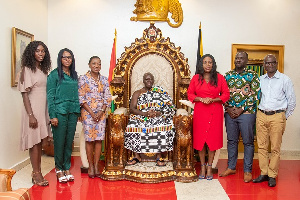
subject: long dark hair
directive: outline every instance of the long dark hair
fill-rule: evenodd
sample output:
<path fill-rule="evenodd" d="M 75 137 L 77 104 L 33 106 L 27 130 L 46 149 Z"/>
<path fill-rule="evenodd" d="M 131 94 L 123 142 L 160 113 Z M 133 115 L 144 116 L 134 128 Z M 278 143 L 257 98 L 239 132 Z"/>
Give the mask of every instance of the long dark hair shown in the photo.
<path fill-rule="evenodd" d="M 72 63 L 70 67 L 69 66 L 70 73 L 70 77 L 75 80 L 78 80 L 77 72 L 75 70 L 75 60 L 73 52 L 69 49 L 67 48 L 63 48 L 65 49 L 61 49 L 58 54 L 57 61 L 57 69 L 60 83 L 64 78 L 62 66 L 62 61 L 61 63 L 62 56 L 65 51 L 70 53 L 72 58 Z"/>
<path fill-rule="evenodd" d="M 216 69 L 217 69 L 217 65 L 213 56 L 209 54 L 204 54 L 206 55 L 203 55 L 198 63 L 196 68 L 197 68 L 196 74 L 199 74 L 199 81 L 202 85 L 203 84 L 204 76 L 203 77 L 204 73 L 203 62 L 204 58 L 209 57 L 211 58 L 213 63 L 212 68 L 210 72 L 210 82 L 209 82 L 211 85 L 216 87 L 218 84 L 218 77 L 217 75 L 218 73 Z"/>
<path fill-rule="evenodd" d="M 49 52 L 47 46 L 41 41 L 31 41 L 26 47 L 23 53 L 21 61 L 21 68 L 26 67 L 30 69 L 34 72 L 36 71 L 36 65 L 35 52 L 37 48 L 39 45 L 43 46 L 45 52 L 45 56 L 41 63 L 40 62 L 41 70 L 44 74 L 48 74 L 51 68 L 51 61 Z"/>

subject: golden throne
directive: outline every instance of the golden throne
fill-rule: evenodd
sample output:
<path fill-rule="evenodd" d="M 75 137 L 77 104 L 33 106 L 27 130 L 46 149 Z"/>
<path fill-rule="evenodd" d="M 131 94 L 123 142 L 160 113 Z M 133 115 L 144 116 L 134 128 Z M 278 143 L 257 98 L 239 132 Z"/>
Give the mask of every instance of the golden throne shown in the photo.
<path fill-rule="evenodd" d="M 176 47 L 174 43 L 170 42 L 170 38 L 164 38 L 160 29 L 156 28 L 153 23 L 150 23 L 150 27 L 144 30 L 141 38 L 136 38 L 130 47 L 125 47 L 125 51 L 118 60 L 114 72 L 114 76 L 111 85 L 114 95 L 118 96 L 115 101 L 116 109 L 114 113 L 108 116 L 108 120 L 105 141 L 105 166 L 101 178 L 105 180 L 129 180 L 144 183 L 156 183 L 174 180 L 182 182 L 188 182 L 197 181 L 197 175 L 194 166 L 192 139 L 192 116 L 188 115 L 186 106 L 180 104 L 179 100 L 187 100 L 187 91 L 190 81 L 190 71 L 188 61 L 180 51 L 180 47 Z M 133 92 L 143 87 L 143 82 L 142 77 L 145 72 L 150 72 L 154 75 L 155 79 L 154 85 L 162 86 L 172 97 L 177 109 L 177 113 L 173 120 L 176 131 L 174 142 L 173 151 L 164 155 L 164 158 L 170 163 L 168 168 L 163 171 L 136 170 L 126 167 L 127 160 L 131 157 L 132 152 L 124 148 L 124 133 L 128 120 L 129 100 Z M 141 159 L 145 162 L 155 160 L 152 154 L 144 154 Z"/>

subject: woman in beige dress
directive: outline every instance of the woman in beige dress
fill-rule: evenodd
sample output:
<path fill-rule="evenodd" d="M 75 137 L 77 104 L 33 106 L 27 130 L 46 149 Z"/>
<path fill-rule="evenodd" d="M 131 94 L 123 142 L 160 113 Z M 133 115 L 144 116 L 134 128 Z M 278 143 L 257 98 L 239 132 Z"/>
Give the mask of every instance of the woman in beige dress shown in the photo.
<path fill-rule="evenodd" d="M 29 150 L 30 158 L 33 170 L 32 173 L 32 183 L 41 186 L 46 186 L 50 183 L 42 176 L 41 170 L 42 140 L 47 137 L 50 133 L 49 119 L 47 107 L 46 94 L 47 73 L 50 71 L 51 65 L 50 57 L 48 49 L 44 43 L 40 41 L 32 41 L 27 46 L 23 54 L 21 62 L 21 73 L 18 88 L 22 95 L 24 107 L 22 111 L 21 138 L 20 142 L 22 151 Z"/>

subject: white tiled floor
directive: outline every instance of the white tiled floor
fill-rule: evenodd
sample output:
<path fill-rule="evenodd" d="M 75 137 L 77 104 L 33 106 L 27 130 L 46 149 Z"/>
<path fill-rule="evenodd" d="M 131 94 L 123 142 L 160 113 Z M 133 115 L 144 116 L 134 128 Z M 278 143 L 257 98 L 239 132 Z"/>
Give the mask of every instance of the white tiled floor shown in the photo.
<path fill-rule="evenodd" d="M 214 179 L 210 181 L 208 181 L 204 179 L 205 180 L 200 180 L 196 182 L 188 183 L 175 182 L 176 193 L 177 197 L 178 200 L 199 200 L 201 196 L 201 200 L 230 200 L 228 196 L 220 183 L 217 179 Z"/>

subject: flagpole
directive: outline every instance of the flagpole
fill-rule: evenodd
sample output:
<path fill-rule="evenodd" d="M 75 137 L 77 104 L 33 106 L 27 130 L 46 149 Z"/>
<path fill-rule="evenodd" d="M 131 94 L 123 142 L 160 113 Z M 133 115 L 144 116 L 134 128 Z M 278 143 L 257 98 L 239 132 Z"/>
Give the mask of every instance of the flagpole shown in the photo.
<path fill-rule="evenodd" d="M 199 31 L 198 41 L 197 56 L 196 65 L 196 69 L 195 73 L 197 73 L 198 69 L 198 64 L 199 66 L 200 59 L 203 55 L 203 52 L 202 39 L 201 23 L 201 22 L 200 20 Z"/>
<path fill-rule="evenodd" d="M 203 55 L 203 50 L 202 37 L 202 33 L 201 24 L 201 20 L 200 23 L 199 27 L 200 37 L 200 45 L 199 43 L 200 47 L 200 51 L 199 54 L 200 52 L 200 57 L 204 56 Z"/>

